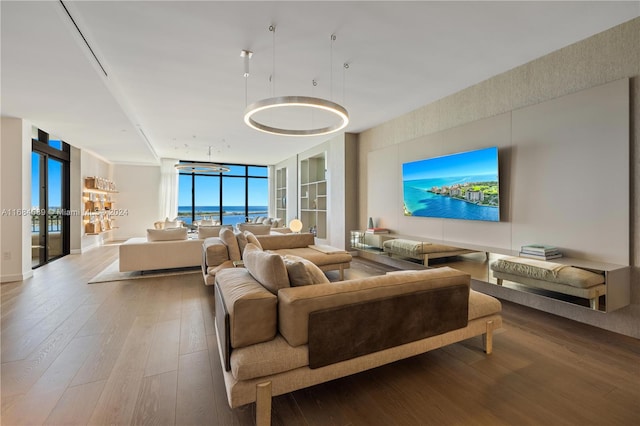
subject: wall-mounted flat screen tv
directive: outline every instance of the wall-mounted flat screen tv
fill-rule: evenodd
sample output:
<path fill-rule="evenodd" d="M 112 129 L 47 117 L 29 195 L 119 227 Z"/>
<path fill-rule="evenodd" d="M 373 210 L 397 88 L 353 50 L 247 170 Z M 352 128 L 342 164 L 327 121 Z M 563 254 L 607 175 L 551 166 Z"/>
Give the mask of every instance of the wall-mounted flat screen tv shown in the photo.
<path fill-rule="evenodd" d="M 413 216 L 490 221 L 500 221 L 499 206 L 500 202 L 499 191 L 498 153 L 497 146 L 488 148 L 405 163 L 402 167 L 404 210 L 405 216 Z"/>

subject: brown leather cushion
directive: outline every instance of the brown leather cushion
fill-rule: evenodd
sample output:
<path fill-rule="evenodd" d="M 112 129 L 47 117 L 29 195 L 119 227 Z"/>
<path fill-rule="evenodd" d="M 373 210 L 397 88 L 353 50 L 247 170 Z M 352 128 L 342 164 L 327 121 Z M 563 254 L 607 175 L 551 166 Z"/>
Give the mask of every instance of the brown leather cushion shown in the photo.
<path fill-rule="evenodd" d="M 350 359 L 465 327 L 467 323 L 469 296 L 469 287 L 466 283 L 457 285 L 411 292 L 380 299 L 347 305 L 311 312 L 309 316 L 309 366 L 313 369 Z"/>

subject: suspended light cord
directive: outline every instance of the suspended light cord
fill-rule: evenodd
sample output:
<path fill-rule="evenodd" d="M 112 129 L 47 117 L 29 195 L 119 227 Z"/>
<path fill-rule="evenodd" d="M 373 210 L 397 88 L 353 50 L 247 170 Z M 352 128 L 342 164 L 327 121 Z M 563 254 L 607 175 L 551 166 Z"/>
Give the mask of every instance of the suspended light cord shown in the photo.
<path fill-rule="evenodd" d="M 275 66 L 276 62 L 276 41 L 275 37 L 276 33 L 276 26 L 274 25 L 270 25 L 269 27 L 269 31 L 272 32 L 272 47 L 273 45 L 272 54 L 272 74 L 270 80 L 271 80 L 272 92 L 272 96 L 275 97 L 276 88 L 275 87 L 275 78 L 276 70 Z"/>
<path fill-rule="evenodd" d="M 345 97 L 346 89 L 346 72 L 349 68 L 349 65 L 346 61 L 343 65 L 343 72 L 342 91 L 342 102 L 343 104 L 347 103 L 345 101 L 346 95 Z"/>
<path fill-rule="evenodd" d="M 250 74 L 250 60 L 254 52 L 247 50 L 242 50 L 240 55 L 244 61 L 244 67 L 245 89 L 245 109 L 248 104 L 248 78 Z"/>
<path fill-rule="evenodd" d="M 336 39 L 336 35 L 335 34 L 331 34 L 330 39 L 331 40 L 330 45 L 330 99 L 333 100 L 333 48 L 333 44 Z"/>

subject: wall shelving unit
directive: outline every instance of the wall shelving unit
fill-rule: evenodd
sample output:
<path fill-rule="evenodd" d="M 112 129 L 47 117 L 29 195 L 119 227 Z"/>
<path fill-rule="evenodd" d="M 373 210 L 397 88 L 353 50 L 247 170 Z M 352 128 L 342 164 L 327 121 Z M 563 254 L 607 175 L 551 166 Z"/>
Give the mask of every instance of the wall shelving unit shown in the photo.
<path fill-rule="evenodd" d="M 287 168 L 283 167 L 276 170 L 276 188 L 275 195 L 276 217 L 282 219 L 283 227 L 288 223 L 287 212 Z"/>
<path fill-rule="evenodd" d="M 327 239 L 327 196 L 326 163 L 326 152 L 300 160 L 299 168 L 300 172 L 300 200 L 299 204 L 300 218 L 303 224 L 305 232 L 315 228 L 317 238 L 323 239 Z"/>
<path fill-rule="evenodd" d="M 113 211 L 115 202 L 113 195 L 117 193 L 115 183 L 106 179 L 97 177 L 88 177 L 84 179 L 83 202 L 84 209 L 83 214 L 83 220 L 84 230 L 86 235 L 97 235 L 111 231 L 114 227 L 114 222 Z"/>

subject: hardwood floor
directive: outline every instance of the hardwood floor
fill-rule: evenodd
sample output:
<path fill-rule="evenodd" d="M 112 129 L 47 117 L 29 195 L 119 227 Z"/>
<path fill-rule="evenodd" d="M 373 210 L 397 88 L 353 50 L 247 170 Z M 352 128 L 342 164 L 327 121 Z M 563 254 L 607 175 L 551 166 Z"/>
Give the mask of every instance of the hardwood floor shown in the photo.
<path fill-rule="evenodd" d="M 254 405 L 233 409 L 228 408 L 213 325 L 213 288 L 204 286 L 200 274 L 143 279 L 87 285 L 87 281 L 117 258 L 117 246 L 103 246 L 82 255 L 70 255 L 34 271 L 34 277 L 26 281 L 1 285 L 1 421 L 3 425 L 68 424 L 247 425 L 254 424 Z M 495 333 L 493 355 L 484 355 L 479 337 L 376 369 L 274 398 L 272 416 L 275 425 L 414 425 L 479 424 L 484 425 L 557 424 L 630 425 L 640 423 L 640 341 L 509 303 L 503 303 L 504 328 Z M 382 274 L 391 268 L 356 259 L 346 278 Z M 338 273 L 328 273 L 334 282 Z"/>

